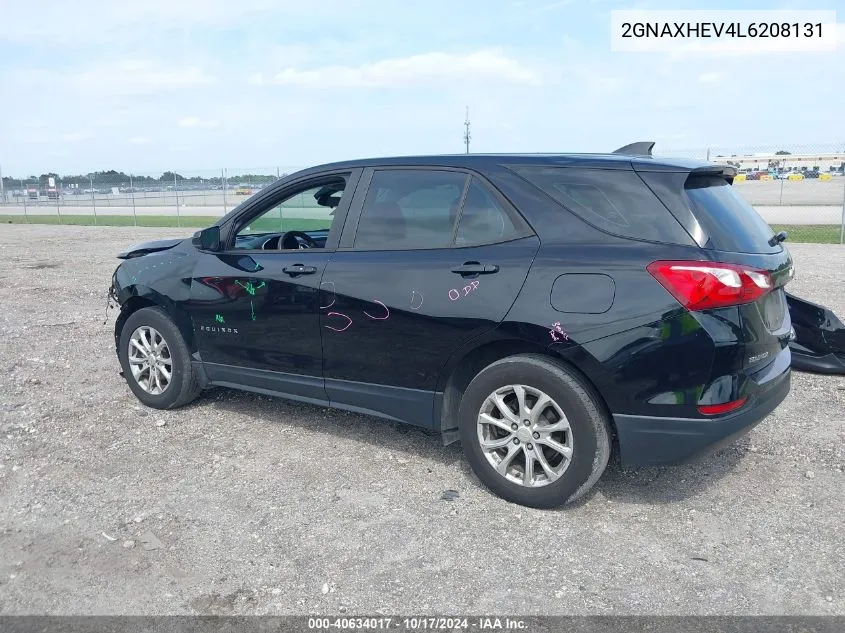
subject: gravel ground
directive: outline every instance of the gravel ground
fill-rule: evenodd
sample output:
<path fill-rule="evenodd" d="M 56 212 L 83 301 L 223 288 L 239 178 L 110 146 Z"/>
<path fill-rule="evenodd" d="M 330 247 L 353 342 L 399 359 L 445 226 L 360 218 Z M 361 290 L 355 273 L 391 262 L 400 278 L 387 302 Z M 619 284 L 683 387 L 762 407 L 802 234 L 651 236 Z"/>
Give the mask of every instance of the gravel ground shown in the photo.
<path fill-rule="evenodd" d="M 166 413 L 140 407 L 119 375 L 111 331 L 114 313 L 105 325 L 105 291 L 119 250 L 130 242 L 183 233 L 171 230 L 68 227 L 3 226 L 0 230 L 0 536 L 0 612 L 7 614 L 339 614 L 343 613 L 658 614 L 845 614 L 843 503 L 845 378 L 795 374 L 791 396 L 765 421 L 732 447 L 686 465 L 626 471 L 613 462 L 591 495 L 566 511 L 539 511 L 511 505 L 492 496 L 475 480 L 456 445 L 443 448 L 436 437 L 372 418 L 222 389 L 207 392 L 194 405 Z M 793 244 L 798 273 L 790 289 L 845 314 L 845 247 Z M 440 498 L 447 488 L 460 493 L 453 501 Z"/>

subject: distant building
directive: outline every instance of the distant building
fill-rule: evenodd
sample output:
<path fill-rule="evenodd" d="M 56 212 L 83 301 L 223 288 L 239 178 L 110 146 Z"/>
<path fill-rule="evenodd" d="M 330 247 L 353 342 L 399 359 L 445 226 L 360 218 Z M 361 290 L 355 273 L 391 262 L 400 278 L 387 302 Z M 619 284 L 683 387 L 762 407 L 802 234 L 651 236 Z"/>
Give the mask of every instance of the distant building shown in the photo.
<path fill-rule="evenodd" d="M 776 172 L 799 171 L 842 172 L 845 165 L 845 152 L 839 153 L 787 154 L 763 153 L 749 155 L 723 156 L 710 157 L 713 162 L 722 163 L 728 163 L 736 167 L 742 173 L 761 171 Z"/>

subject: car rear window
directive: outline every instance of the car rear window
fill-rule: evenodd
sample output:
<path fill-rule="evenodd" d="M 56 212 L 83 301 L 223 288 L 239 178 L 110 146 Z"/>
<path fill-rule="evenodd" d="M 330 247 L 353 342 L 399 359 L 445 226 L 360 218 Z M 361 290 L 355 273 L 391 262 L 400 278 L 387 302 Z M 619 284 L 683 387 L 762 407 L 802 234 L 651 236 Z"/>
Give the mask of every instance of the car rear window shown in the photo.
<path fill-rule="evenodd" d="M 692 245 L 692 238 L 634 171 L 555 167 L 513 166 L 511 169 L 588 223 L 606 232 L 625 237 L 659 242 Z"/>
<path fill-rule="evenodd" d="M 708 246 L 722 251 L 753 253 L 776 253 L 782 250 L 781 245 L 771 246 L 768 242 L 773 235 L 773 231 L 752 206 L 746 202 L 724 178 L 716 176 L 693 176 L 687 179 L 684 190 L 694 214 L 704 230 L 711 237 Z"/>

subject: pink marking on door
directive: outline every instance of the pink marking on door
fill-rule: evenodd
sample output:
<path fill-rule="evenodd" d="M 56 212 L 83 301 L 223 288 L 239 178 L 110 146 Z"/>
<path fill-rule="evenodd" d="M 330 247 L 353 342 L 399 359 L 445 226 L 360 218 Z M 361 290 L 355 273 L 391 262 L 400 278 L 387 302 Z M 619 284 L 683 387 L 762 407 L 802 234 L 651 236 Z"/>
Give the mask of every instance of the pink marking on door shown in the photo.
<path fill-rule="evenodd" d="M 325 327 L 336 332 L 340 332 L 344 331 L 350 327 L 352 323 L 352 319 L 346 315 L 341 313 L 335 312 L 328 312 L 327 317 L 339 316 L 347 319 L 348 323 L 342 328 L 337 328 L 327 325 Z"/>
<path fill-rule="evenodd" d="M 478 288 L 481 283 L 477 280 L 473 280 L 467 285 L 462 288 L 463 292 L 463 297 L 467 296 Z M 449 297 L 452 301 L 456 301 L 462 297 L 460 290 L 454 288 L 448 291 Z"/>
<path fill-rule="evenodd" d="M 560 322 L 555 322 L 549 332 L 554 342 L 561 340 L 569 340 L 569 336 L 561 327 Z"/>
<path fill-rule="evenodd" d="M 331 289 L 326 288 L 325 291 L 331 293 L 331 301 L 328 305 L 320 306 L 320 309 L 326 309 L 332 307 L 336 301 L 335 286 L 334 282 L 321 282 L 320 289 L 323 290 L 323 286 L 331 286 Z"/>
<path fill-rule="evenodd" d="M 378 304 L 382 306 L 386 313 L 384 317 L 378 317 L 371 315 L 365 311 L 362 312 L 370 318 L 376 320 L 386 320 L 390 316 L 389 310 L 386 305 L 382 302 L 378 300 L 373 300 L 373 302 Z"/>
<path fill-rule="evenodd" d="M 423 303 L 424 299 L 423 294 L 416 291 L 412 289 L 411 302 L 410 306 L 412 310 L 416 310 L 420 309 Z M 418 305 L 415 305 L 415 298 L 419 295 L 419 301 Z"/>

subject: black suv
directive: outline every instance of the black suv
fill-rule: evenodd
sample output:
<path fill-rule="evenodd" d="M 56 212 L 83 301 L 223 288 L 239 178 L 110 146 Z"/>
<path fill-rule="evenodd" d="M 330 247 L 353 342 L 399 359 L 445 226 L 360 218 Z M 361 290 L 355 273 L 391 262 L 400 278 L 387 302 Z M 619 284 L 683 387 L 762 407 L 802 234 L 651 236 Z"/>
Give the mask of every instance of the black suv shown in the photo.
<path fill-rule="evenodd" d="M 734 168 L 708 163 L 657 159 L 651 155 L 652 143 L 636 143 L 606 155 L 462 155 L 358 160 L 319 166 L 280 179 L 190 239 L 148 242 L 122 254 L 109 294 L 122 308 L 114 329 L 117 352 L 129 388 L 148 407 L 171 408 L 189 403 L 207 386 L 225 386 L 399 420 L 441 434 L 445 444 L 459 440 L 473 469 L 487 486 L 505 499 L 535 507 L 555 507 L 584 495 L 603 473 L 615 438 L 623 465 L 674 462 L 755 426 L 785 398 L 790 388 L 790 319 L 782 287 L 794 276 L 790 254 L 762 219 L 733 191 Z"/>

